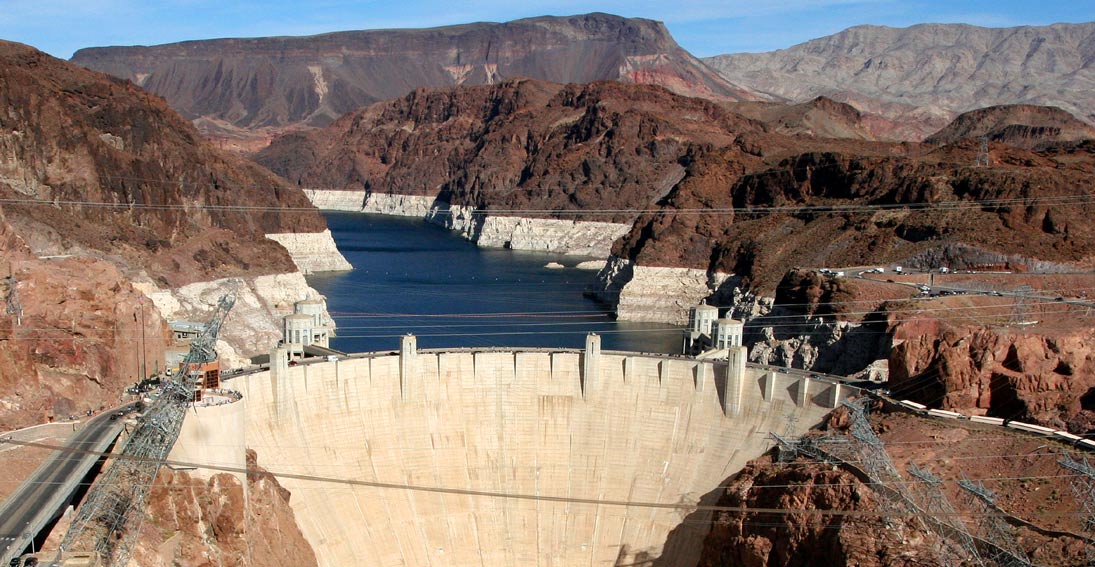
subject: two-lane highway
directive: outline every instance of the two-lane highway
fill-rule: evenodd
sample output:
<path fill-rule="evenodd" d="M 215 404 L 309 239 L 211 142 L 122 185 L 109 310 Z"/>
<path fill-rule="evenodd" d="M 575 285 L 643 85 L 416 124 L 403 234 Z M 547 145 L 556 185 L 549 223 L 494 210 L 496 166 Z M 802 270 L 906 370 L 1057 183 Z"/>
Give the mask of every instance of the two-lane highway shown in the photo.
<path fill-rule="evenodd" d="M 111 410 L 92 419 L 69 439 L 64 450 L 57 450 L 10 496 L 0 506 L 0 565 L 7 565 L 11 559 L 22 553 L 42 529 L 62 513 L 83 480 L 100 457 L 97 453 L 104 452 L 118 436 L 124 427 L 124 418 L 116 416 L 134 408 L 128 406 L 119 410 Z"/>

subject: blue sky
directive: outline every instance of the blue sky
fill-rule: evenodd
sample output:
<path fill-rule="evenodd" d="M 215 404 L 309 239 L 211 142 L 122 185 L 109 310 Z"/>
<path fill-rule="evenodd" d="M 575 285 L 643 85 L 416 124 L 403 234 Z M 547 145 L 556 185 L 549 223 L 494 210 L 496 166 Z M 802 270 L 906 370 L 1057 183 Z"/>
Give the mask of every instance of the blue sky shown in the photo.
<path fill-rule="evenodd" d="M 860 24 L 903 26 L 926 22 L 959 22 L 993 27 L 1095 21 L 1095 0 L 907 0 L 600 0 L 400 0 L 315 0 L 307 3 L 296 0 L 231 1 L 187 0 L 0 0 L 0 38 L 29 44 L 56 56 L 68 59 L 77 48 L 110 45 L 146 45 L 194 39 L 280 35 L 306 35 L 340 30 L 435 26 L 480 21 L 503 21 L 539 15 L 568 15 L 597 11 L 664 21 L 680 45 L 699 56 L 746 51 L 766 51 L 789 46 Z"/>

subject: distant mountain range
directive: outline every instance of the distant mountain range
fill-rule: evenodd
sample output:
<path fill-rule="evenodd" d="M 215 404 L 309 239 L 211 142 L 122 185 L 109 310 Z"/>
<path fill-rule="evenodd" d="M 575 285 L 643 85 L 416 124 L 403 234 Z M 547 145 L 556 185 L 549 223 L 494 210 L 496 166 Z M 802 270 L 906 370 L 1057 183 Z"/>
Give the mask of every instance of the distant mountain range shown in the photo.
<path fill-rule="evenodd" d="M 862 115 L 863 125 L 830 131 L 875 139 L 920 140 L 945 126 L 960 113 L 987 106 L 1021 103 L 1056 106 L 1088 122 L 1095 121 L 1095 23 L 989 29 L 959 24 L 924 24 L 901 29 L 875 26 L 859 26 L 782 50 L 764 53 L 722 55 L 699 60 L 680 47 L 660 22 L 602 14 L 563 17 L 539 17 L 503 23 L 481 23 L 426 29 L 348 31 L 305 37 L 201 40 L 147 47 L 106 47 L 78 50 L 72 61 L 131 81 L 161 96 L 212 139 L 249 138 L 241 149 L 258 149 L 283 130 L 324 126 L 343 114 L 374 102 L 400 97 L 415 88 L 491 84 L 510 78 L 524 77 L 566 84 L 605 80 L 662 85 L 678 94 L 726 101 L 809 102 L 819 96 L 853 105 Z M 743 111 L 771 116 L 786 112 L 754 106 Z M 791 116 L 809 108 L 789 111 L 785 119 L 802 120 Z"/>
<path fill-rule="evenodd" d="M 240 128 L 251 130 L 295 125 L 324 126 L 345 113 L 374 102 L 395 98 L 419 87 L 494 84 L 506 78 L 527 77 L 562 83 L 584 83 L 601 80 L 660 84 L 680 94 L 726 100 L 752 100 L 752 94 L 731 84 L 676 44 L 661 22 L 599 14 L 568 17 L 539 17 L 503 23 L 479 23 L 427 29 L 348 31 L 305 37 L 279 37 L 193 41 L 149 47 L 104 47 L 79 50 L 71 60 L 77 64 L 129 80 L 161 96 L 208 134 Z"/>
<path fill-rule="evenodd" d="M 903 28 L 860 26 L 781 50 L 765 53 L 722 55 L 702 60 L 729 81 L 768 96 L 791 101 L 802 101 L 824 96 L 856 106 L 860 111 L 881 115 L 900 123 L 893 131 L 894 138 L 919 139 L 943 127 L 958 113 L 989 106 L 1018 103 L 1057 106 L 1089 122 L 1095 120 L 1095 23 L 1005 28 L 987 28 L 957 24 L 926 24 Z"/>

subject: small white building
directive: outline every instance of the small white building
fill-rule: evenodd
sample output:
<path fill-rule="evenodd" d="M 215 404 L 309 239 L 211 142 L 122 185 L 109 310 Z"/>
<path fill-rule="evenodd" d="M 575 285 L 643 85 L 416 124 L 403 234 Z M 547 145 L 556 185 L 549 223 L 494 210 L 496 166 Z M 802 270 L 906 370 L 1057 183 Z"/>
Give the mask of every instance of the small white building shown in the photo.
<path fill-rule="evenodd" d="M 742 346 L 744 323 L 738 320 L 722 318 L 716 321 L 714 327 L 712 348 L 719 349 L 725 349 Z"/>
<path fill-rule="evenodd" d="M 690 309 L 689 324 L 688 328 L 685 332 L 683 350 L 687 354 L 700 352 L 710 347 L 712 339 L 712 331 L 714 323 L 718 320 L 718 308 L 713 306 L 703 303 Z"/>
<path fill-rule="evenodd" d="M 283 343 L 288 350 L 291 357 L 295 354 L 303 353 L 303 347 L 312 345 L 329 348 L 330 328 L 324 321 L 326 310 L 325 302 L 321 299 L 310 299 L 294 303 L 294 313 L 283 318 Z"/>

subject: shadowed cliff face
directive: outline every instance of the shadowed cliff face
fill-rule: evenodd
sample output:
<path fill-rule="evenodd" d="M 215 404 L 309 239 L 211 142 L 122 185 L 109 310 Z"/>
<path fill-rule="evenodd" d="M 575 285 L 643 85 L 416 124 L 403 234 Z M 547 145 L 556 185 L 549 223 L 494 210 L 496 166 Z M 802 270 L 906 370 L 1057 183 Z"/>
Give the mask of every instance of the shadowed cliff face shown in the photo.
<path fill-rule="evenodd" d="M 648 265 L 668 264 L 712 269 L 739 274 L 760 290 L 771 290 L 786 271 L 796 266 L 849 266 L 902 261 L 916 265 L 933 266 L 931 259 L 958 244 L 993 253 L 1083 267 L 1091 265 L 1095 234 L 1084 219 L 1095 213 L 1086 197 L 1094 188 L 1084 169 L 1095 161 L 1089 145 L 1065 153 L 1046 155 L 993 146 L 994 167 L 969 167 L 976 151 L 973 143 L 930 152 L 914 158 L 814 152 L 788 157 L 767 170 L 728 176 L 725 158 L 716 153 L 702 156 L 689 166 L 687 174 L 659 213 L 640 217 L 629 235 L 618 241 L 614 252 Z M 853 207 L 843 211 L 794 210 L 798 207 Z M 1080 198 L 1080 203 L 1054 204 L 1053 198 Z M 931 207 L 938 202 L 968 203 L 957 207 Z M 697 208 L 718 208 L 721 212 L 684 212 Z M 999 205 L 976 206 L 984 200 L 1000 201 Z"/>
<path fill-rule="evenodd" d="M 764 127 L 705 100 L 681 97 L 659 87 L 603 82 L 568 86 L 519 79 L 492 86 L 416 91 L 401 99 L 380 103 L 345 116 L 323 131 L 281 137 L 255 159 L 296 184 L 309 188 L 362 189 L 383 193 L 437 196 L 450 203 L 499 210 L 621 210 L 581 219 L 627 222 L 635 216 L 626 209 L 650 207 L 669 192 L 685 173 L 682 158 L 698 144 L 733 148 L 739 132 L 762 132 Z M 733 160 L 756 159 L 734 148 Z"/>
<path fill-rule="evenodd" d="M 721 99 L 754 99 L 752 95 L 731 85 L 678 46 L 660 22 L 600 14 L 565 17 L 540 17 L 504 23 L 480 23 L 428 29 L 351 31 L 312 36 L 197 41 L 149 47 L 118 47 L 83 49 L 72 57 L 75 63 L 130 80 L 166 98 L 171 105 L 190 119 L 204 118 L 203 127 L 251 129 L 294 125 L 323 126 L 345 113 L 374 102 L 402 96 L 415 88 L 491 84 L 510 78 L 527 77 L 563 83 L 608 80 L 660 84 L 678 92 Z"/>

